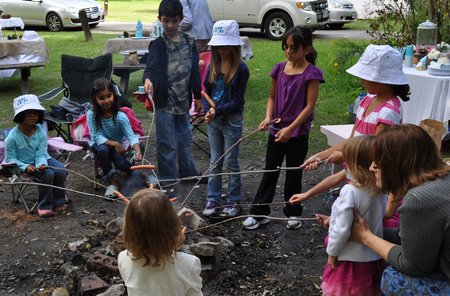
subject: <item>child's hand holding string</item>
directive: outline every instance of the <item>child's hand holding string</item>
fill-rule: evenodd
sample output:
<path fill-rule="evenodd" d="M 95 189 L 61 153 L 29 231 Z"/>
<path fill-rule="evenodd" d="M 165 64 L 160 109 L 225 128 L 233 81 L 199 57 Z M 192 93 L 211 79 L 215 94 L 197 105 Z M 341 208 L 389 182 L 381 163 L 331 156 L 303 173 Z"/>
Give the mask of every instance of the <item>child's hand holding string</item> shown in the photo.
<path fill-rule="evenodd" d="M 271 120 L 270 118 L 266 117 L 259 125 L 259 129 L 262 130 L 267 130 L 270 124 Z"/>
<path fill-rule="evenodd" d="M 284 127 L 286 128 L 283 128 L 275 134 L 275 138 L 276 136 L 275 142 L 284 143 L 288 141 L 291 137 L 292 132 L 289 127 Z"/>
<path fill-rule="evenodd" d="M 145 79 L 144 86 L 144 91 L 149 94 L 152 95 L 153 91 L 153 86 L 152 82 L 149 79 Z"/>
<path fill-rule="evenodd" d="M 29 165 L 25 170 L 26 173 L 29 174 L 34 174 L 32 173 L 36 172 L 36 167 L 33 165 Z"/>
<path fill-rule="evenodd" d="M 113 141 L 113 146 L 118 154 L 124 154 L 126 151 L 124 147 L 123 148 L 122 144 L 116 141 Z"/>
<path fill-rule="evenodd" d="M 205 117 L 205 121 L 208 123 L 214 120 L 216 112 L 215 114 L 215 108 L 211 107 L 210 107 L 209 111 L 206 113 Z"/>
<path fill-rule="evenodd" d="M 308 194 L 304 193 L 298 193 L 300 194 L 295 194 L 289 199 L 289 203 L 292 204 L 298 204 L 309 199 L 310 196 Z"/>

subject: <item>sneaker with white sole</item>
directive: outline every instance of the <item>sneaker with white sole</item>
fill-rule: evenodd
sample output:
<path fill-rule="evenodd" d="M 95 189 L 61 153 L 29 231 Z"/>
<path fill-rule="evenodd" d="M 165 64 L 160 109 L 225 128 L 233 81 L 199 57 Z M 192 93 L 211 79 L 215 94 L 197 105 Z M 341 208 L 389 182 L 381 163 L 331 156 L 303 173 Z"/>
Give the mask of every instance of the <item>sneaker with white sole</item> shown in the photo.
<path fill-rule="evenodd" d="M 238 203 L 228 202 L 226 206 L 222 211 L 223 216 L 230 217 L 235 217 L 240 213 L 241 209 L 241 208 Z"/>
<path fill-rule="evenodd" d="M 218 202 L 217 202 L 213 200 L 208 200 L 206 205 L 202 213 L 203 213 L 204 216 L 208 217 L 216 213 L 216 209 L 219 205 Z"/>
<path fill-rule="evenodd" d="M 301 227 L 302 225 L 302 220 L 296 220 L 300 218 L 298 217 L 287 217 L 292 219 L 286 221 L 286 226 L 288 229 L 295 230 Z"/>
<path fill-rule="evenodd" d="M 243 226 L 244 228 L 249 230 L 253 230 L 258 228 L 262 225 L 269 223 L 271 221 L 267 218 L 264 218 L 260 220 L 256 220 L 256 219 L 252 217 L 248 217 L 245 221 L 244 219 Z"/>

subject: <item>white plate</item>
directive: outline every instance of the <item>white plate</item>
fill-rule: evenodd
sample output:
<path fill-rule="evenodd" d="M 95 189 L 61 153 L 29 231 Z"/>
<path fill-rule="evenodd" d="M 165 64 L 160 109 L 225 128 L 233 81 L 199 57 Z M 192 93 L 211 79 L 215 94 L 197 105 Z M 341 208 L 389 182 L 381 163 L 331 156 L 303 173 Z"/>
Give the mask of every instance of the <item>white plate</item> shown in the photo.
<path fill-rule="evenodd" d="M 135 52 L 139 55 L 137 56 L 143 56 L 148 53 L 148 50 L 127 50 L 123 51 L 121 51 L 118 53 L 125 55 L 127 55 L 131 52 Z"/>
<path fill-rule="evenodd" d="M 429 67 L 428 69 L 428 73 L 431 75 L 438 76 L 450 76 L 450 69 L 437 69 Z"/>
<path fill-rule="evenodd" d="M 133 36 L 135 37 L 131 37 L 131 39 L 148 39 L 148 37 L 139 37 Z"/>

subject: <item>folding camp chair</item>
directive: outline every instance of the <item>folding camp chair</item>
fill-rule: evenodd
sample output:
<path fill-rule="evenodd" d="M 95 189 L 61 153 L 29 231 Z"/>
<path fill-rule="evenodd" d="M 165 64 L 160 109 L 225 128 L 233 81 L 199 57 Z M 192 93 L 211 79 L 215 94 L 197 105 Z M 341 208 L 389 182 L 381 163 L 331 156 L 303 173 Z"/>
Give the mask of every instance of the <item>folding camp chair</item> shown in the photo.
<path fill-rule="evenodd" d="M 12 196 L 12 200 L 16 203 L 21 202 L 24 206 L 27 212 L 29 213 L 33 212 L 37 205 L 37 201 L 28 201 L 24 193 L 30 183 L 35 180 L 33 176 L 20 171 L 19 167 L 14 163 L 5 163 L 5 147 L 4 142 L 11 128 L 6 128 L 1 131 L 0 150 L 0 174 L 6 177 L 11 186 Z M 48 152 L 51 154 L 59 153 L 62 151 L 67 151 L 72 152 L 81 150 L 82 147 L 66 143 L 59 137 L 52 137 L 48 139 Z"/>
<path fill-rule="evenodd" d="M 61 76 L 63 81 L 62 86 L 54 89 L 40 96 L 39 100 L 50 100 L 63 93 L 63 97 L 60 102 L 58 107 L 53 107 L 53 111 L 47 114 L 46 119 L 49 123 L 49 128 L 56 130 L 57 136 L 61 136 L 66 142 L 73 143 L 70 130 L 70 126 L 78 117 L 86 112 L 91 106 L 90 104 L 91 100 L 90 96 L 93 81 L 99 78 L 106 78 L 111 81 L 113 66 L 111 54 L 107 54 L 93 58 L 87 58 L 67 55 L 63 54 L 61 57 Z M 126 96 L 117 85 L 115 85 L 120 104 L 123 106 L 132 107 Z"/>
<path fill-rule="evenodd" d="M 207 132 L 203 130 L 202 126 L 203 126 L 205 122 L 205 117 L 204 119 L 205 113 L 203 112 L 196 112 L 194 109 L 194 104 L 193 102 L 190 111 L 189 109 L 190 119 L 191 131 L 193 132 L 193 136 L 192 140 L 194 145 L 209 156 L 210 156 L 208 149 L 203 148 L 209 145 L 209 141 L 202 141 L 197 137 L 195 137 L 194 132 L 200 133 L 200 135 L 204 136 L 203 138 L 207 140 L 208 136 Z M 207 51 L 199 53 L 199 64 L 202 63 L 200 66 L 200 72 L 202 87 L 204 90 L 204 82 L 206 78 L 207 70 L 211 60 L 211 51 Z"/>
<path fill-rule="evenodd" d="M 8 179 L 8 181 L 11 185 L 12 195 L 12 200 L 16 203 L 21 202 L 24 206 L 27 212 L 30 213 L 34 210 L 37 204 L 37 201 L 33 201 L 32 203 L 28 202 L 23 194 L 29 183 L 34 180 L 32 176 L 24 173 L 21 173 L 18 167 L 15 163 L 5 163 L 5 149 L 4 140 L 11 129 L 7 128 L 2 130 L 2 139 L 0 142 L 0 174 Z M 24 184 L 15 184 L 19 182 Z"/>

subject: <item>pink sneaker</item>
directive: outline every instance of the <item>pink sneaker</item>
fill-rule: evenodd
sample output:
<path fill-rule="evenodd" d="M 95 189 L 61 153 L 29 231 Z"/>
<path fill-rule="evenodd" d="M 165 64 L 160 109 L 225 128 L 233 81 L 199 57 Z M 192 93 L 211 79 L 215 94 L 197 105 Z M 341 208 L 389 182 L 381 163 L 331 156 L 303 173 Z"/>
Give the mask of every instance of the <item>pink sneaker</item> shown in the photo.
<path fill-rule="evenodd" d="M 54 211 L 59 213 L 62 212 L 67 211 L 68 207 L 68 205 L 66 204 L 64 204 L 60 206 L 54 208 Z"/>
<path fill-rule="evenodd" d="M 37 210 L 39 217 L 45 218 L 48 217 L 51 217 L 55 215 L 55 212 L 53 210 L 39 209 Z"/>

